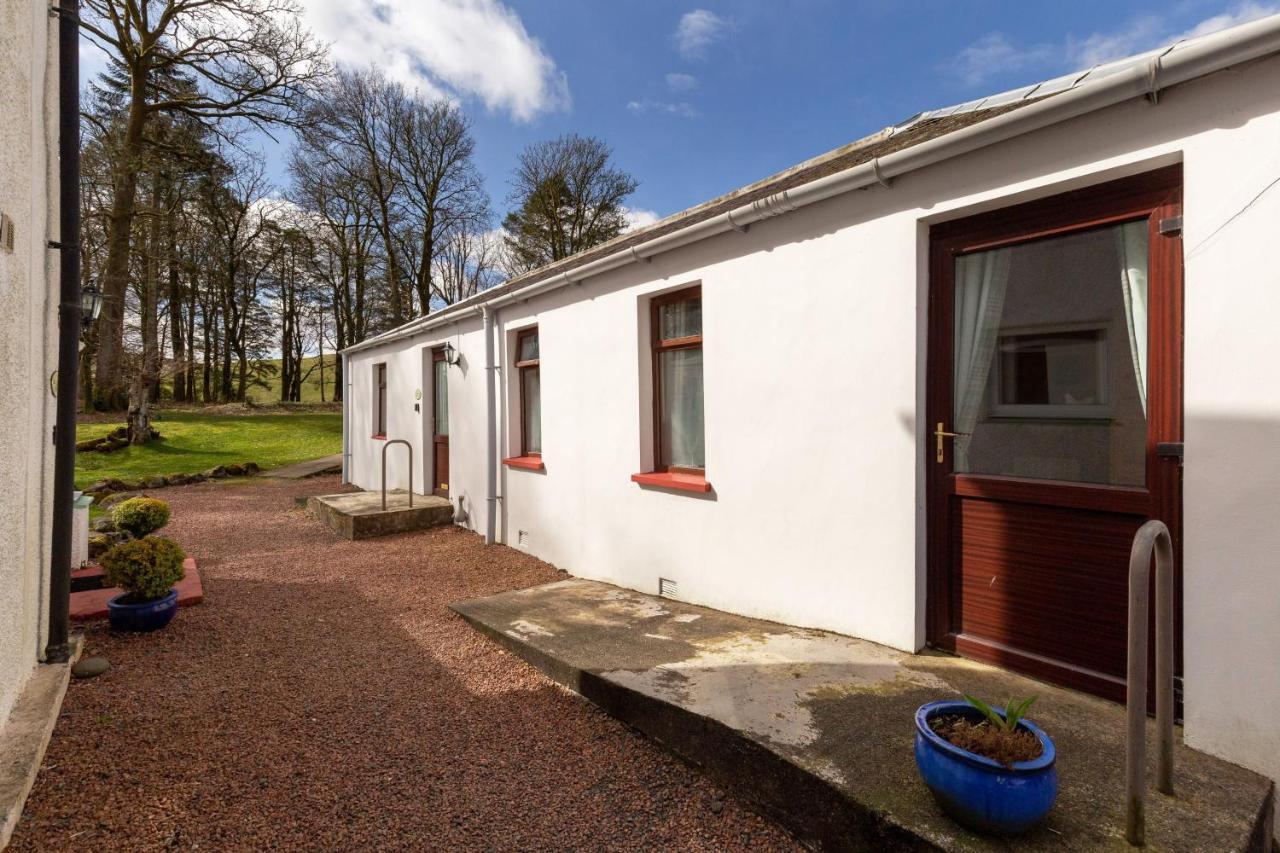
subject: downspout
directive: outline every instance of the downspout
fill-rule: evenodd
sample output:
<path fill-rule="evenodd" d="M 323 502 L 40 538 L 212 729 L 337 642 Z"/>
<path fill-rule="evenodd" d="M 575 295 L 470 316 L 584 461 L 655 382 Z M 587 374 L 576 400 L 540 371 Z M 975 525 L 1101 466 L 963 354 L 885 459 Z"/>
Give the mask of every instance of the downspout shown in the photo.
<path fill-rule="evenodd" d="M 498 499 L 497 490 L 497 452 L 496 395 L 496 370 L 494 336 L 494 309 L 484 304 L 482 311 L 485 346 L 486 418 L 486 441 L 485 445 L 486 467 L 486 515 L 485 544 L 493 544 L 496 540 L 496 520 Z"/>
<path fill-rule="evenodd" d="M 351 381 L 350 381 L 349 357 L 344 351 L 341 355 L 342 361 L 343 401 L 342 413 L 343 417 L 342 430 L 342 466 L 341 483 L 345 485 L 351 483 L 350 416 L 351 409 L 350 394 Z"/>
<path fill-rule="evenodd" d="M 59 22 L 59 242 L 50 241 L 50 247 L 59 249 L 60 277 L 58 315 L 58 383 L 54 431 L 54 483 L 51 534 L 48 636 L 43 659 L 49 662 L 66 662 L 69 658 L 69 607 L 72 541 L 75 452 L 81 322 L 79 237 L 80 233 L 79 98 L 79 23 L 78 0 L 60 0 L 56 12 Z"/>

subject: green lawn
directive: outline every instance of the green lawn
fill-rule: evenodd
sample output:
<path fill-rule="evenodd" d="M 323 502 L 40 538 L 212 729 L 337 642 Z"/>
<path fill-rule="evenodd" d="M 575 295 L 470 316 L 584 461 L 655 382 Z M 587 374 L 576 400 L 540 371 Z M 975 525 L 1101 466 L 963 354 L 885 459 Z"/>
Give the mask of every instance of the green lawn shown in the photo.
<path fill-rule="evenodd" d="M 77 453 L 76 482 L 79 489 L 101 478 L 136 479 L 147 476 L 197 472 L 219 465 L 253 461 L 265 470 L 341 452 L 341 413 L 269 415 L 206 415 L 182 412 L 162 412 L 153 425 L 164 438 L 141 447 L 127 447 L 113 453 Z M 83 440 L 104 435 L 122 424 L 92 423 L 78 425 L 77 438 Z"/>

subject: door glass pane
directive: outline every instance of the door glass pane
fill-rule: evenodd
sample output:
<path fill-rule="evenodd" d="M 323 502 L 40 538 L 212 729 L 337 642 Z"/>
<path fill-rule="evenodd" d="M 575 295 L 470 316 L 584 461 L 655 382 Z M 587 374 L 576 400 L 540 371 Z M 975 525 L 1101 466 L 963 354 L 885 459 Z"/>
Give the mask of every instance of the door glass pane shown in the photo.
<path fill-rule="evenodd" d="M 447 374 L 447 363 L 442 360 L 434 360 L 433 367 L 434 431 L 436 435 L 445 436 L 449 435 L 448 422 L 448 397 Z"/>
<path fill-rule="evenodd" d="M 540 375 L 538 367 L 521 368 L 523 423 L 524 448 L 526 453 L 541 453 L 540 402 Z"/>
<path fill-rule="evenodd" d="M 704 438 L 702 351 L 700 346 L 661 352 L 659 358 L 659 379 L 661 386 L 661 413 L 660 435 L 663 466 L 705 468 Z"/>
<path fill-rule="evenodd" d="M 954 471 L 959 472 L 1119 485 L 1144 485 L 1147 424 L 1147 221 L 1140 221 L 961 256 L 955 270 L 953 419 L 948 429 L 963 434 L 954 440 Z"/>
<path fill-rule="evenodd" d="M 658 306 L 660 339 L 665 340 L 701 335 L 702 331 L 701 320 L 701 304 L 700 296 L 660 305 Z"/>

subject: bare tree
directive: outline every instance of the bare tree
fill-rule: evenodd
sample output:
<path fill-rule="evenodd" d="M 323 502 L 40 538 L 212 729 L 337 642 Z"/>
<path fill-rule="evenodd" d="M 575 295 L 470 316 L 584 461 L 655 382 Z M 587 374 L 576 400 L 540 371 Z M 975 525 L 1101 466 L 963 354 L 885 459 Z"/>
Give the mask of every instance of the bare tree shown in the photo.
<path fill-rule="evenodd" d="M 401 176 L 397 167 L 399 136 L 394 129 L 405 109 L 407 97 L 402 87 L 389 81 L 376 69 L 359 70 L 341 69 L 314 103 L 307 117 L 315 131 L 299 142 L 309 156 L 324 166 L 331 176 L 359 184 L 381 244 L 387 300 L 391 324 L 397 325 L 407 320 L 412 307 L 397 247 L 397 229 L 400 223 Z"/>
<path fill-rule="evenodd" d="M 553 140 L 532 144 L 522 152 L 512 180 L 508 202 L 515 206 L 504 219 L 505 240 L 512 272 L 524 272 L 564 258 L 613 238 L 626 228 L 627 222 L 624 201 L 639 185 L 629 174 L 612 166 L 610 148 L 600 139 L 569 134 Z"/>
<path fill-rule="evenodd" d="M 488 227 L 490 210 L 482 179 L 473 162 L 474 143 L 468 122 L 456 106 L 445 101 L 428 102 L 408 101 L 397 117 L 394 127 L 398 139 L 395 147 L 396 161 L 401 177 L 404 218 L 404 254 L 411 264 L 421 314 L 430 313 L 432 294 L 444 292 L 443 284 L 432 287 L 433 266 L 445 248 L 461 236 L 469 241 L 474 229 Z"/>
<path fill-rule="evenodd" d="M 464 228 L 453 232 L 445 243 L 436 260 L 434 269 L 435 295 L 442 303 L 449 304 L 463 300 L 498 283 L 498 263 L 500 248 L 495 237 L 488 233 L 468 228 Z"/>
<path fill-rule="evenodd" d="M 108 54 L 128 85 L 112 197 L 109 210 L 103 279 L 104 305 L 99 323 L 96 374 L 99 399 L 112 408 L 120 408 L 123 390 L 122 358 L 124 297 L 127 288 L 139 174 L 153 117 L 163 114 L 183 115 L 203 124 L 215 133 L 227 134 L 227 119 L 241 119 L 260 126 L 294 122 L 300 99 L 309 86 L 327 74 L 324 51 L 301 25 L 301 8 L 292 0 L 85 0 L 81 25 L 91 39 Z"/>

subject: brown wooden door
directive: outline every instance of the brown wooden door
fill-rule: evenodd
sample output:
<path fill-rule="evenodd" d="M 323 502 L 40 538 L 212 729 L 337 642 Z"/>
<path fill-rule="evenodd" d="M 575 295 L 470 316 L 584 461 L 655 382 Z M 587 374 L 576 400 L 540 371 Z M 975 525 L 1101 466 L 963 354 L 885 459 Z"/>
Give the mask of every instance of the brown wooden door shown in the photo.
<path fill-rule="evenodd" d="M 443 347 L 432 350 L 432 438 L 433 470 L 432 494 L 442 497 L 448 497 L 449 489 L 449 448 L 448 393 L 447 376 L 448 366 Z"/>
<path fill-rule="evenodd" d="M 1182 442 L 1181 355 L 1181 168 L 1170 168 L 934 227 L 931 231 L 931 268 L 928 413 L 929 641 L 936 646 L 1115 699 L 1123 699 L 1126 647 L 1128 554 L 1135 531 L 1148 518 L 1164 519 L 1180 542 L 1180 459 L 1170 452 Z"/>

